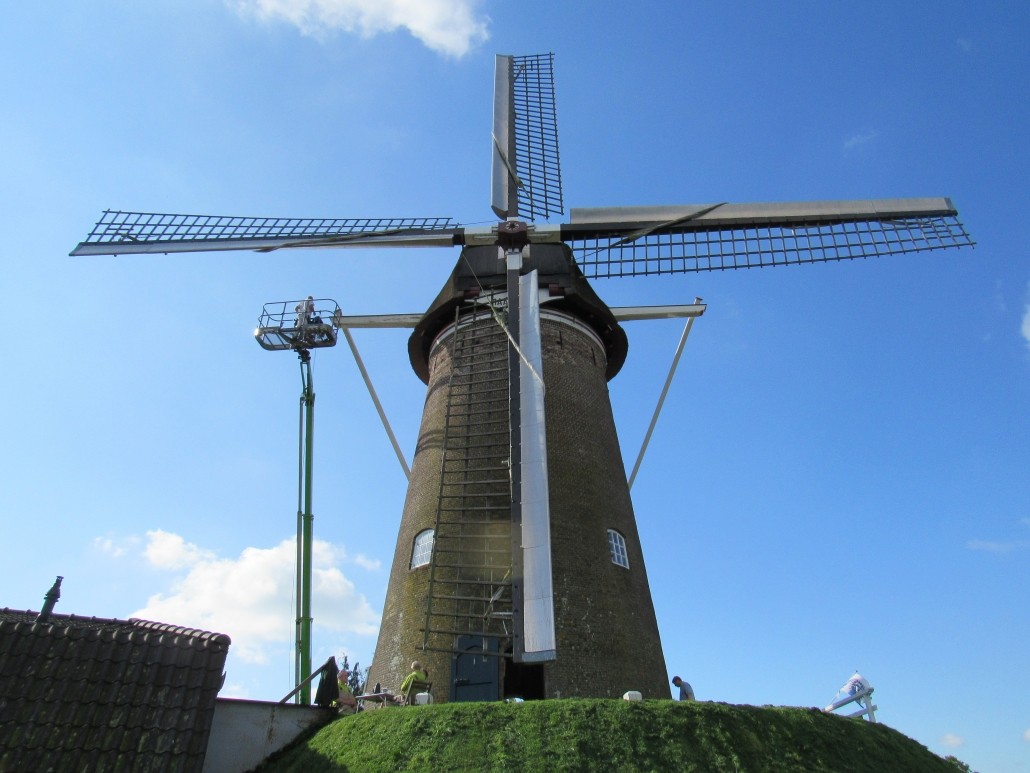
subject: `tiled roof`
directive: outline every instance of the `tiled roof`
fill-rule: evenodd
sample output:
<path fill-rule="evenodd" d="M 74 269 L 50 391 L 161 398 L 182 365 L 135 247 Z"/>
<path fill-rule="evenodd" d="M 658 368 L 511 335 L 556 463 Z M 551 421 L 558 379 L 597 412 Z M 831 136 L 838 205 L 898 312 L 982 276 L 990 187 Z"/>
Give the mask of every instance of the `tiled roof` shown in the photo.
<path fill-rule="evenodd" d="M 36 622 L 37 612 L 0 609 L 0 771 L 200 771 L 203 765 L 215 703 L 230 642 L 227 635 L 136 619 L 118 620 L 52 614 L 46 622 Z"/>

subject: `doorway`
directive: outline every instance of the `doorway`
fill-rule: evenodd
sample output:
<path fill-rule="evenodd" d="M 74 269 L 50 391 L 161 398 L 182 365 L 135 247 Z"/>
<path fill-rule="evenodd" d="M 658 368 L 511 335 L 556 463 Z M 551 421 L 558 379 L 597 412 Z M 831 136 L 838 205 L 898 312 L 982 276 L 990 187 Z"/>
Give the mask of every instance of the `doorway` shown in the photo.
<path fill-rule="evenodd" d="M 524 700 L 541 700 L 546 697 L 544 664 L 538 663 L 515 663 L 509 653 L 505 658 L 505 664 L 503 684 L 503 698 L 520 698 Z"/>

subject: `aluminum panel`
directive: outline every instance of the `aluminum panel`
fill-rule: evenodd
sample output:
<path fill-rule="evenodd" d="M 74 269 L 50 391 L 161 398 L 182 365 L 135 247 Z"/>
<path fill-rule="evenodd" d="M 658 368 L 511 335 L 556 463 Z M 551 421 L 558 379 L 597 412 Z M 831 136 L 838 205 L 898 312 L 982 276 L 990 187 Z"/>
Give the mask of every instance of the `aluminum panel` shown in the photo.
<path fill-rule="evenodd" d="M 537 662 L 554 658 L 555 643 L 549 502 L 543 373 L 540 333 L 539 295 L 536 291 L 538 274 L 535 270 L 520 278 L 520 313 L 519 338 L 521 351 L 520 364 L 522 542 L 523 558 L 523 607 L 525 660 Z"/>

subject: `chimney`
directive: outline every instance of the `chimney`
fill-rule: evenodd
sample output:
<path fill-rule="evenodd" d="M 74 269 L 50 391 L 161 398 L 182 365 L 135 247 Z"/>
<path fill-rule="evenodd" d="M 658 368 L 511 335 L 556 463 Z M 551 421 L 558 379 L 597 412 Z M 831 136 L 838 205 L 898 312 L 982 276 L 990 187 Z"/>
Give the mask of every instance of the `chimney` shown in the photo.
<path fill-rule="evenodd" d="M 62 576 L 57 576 L 55 582 L 51 588 L 46 594 L 44 604 L 42 609 L 38 615 L 35 622 L 46 622 L 50 616 L 56 603 L 60 597 L 60 588 L 63 578 Z"/>

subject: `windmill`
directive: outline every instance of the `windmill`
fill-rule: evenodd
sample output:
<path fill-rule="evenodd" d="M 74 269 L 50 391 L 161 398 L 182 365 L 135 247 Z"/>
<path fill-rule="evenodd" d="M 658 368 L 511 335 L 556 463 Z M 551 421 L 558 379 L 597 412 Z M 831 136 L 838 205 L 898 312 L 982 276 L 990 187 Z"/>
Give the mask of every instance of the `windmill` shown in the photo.
<path fill-rule="evenodd" d="M 543 222 L 564 213 L 554 100 L 553 55 L 497 56 L 495 69 L 492 207 L 500 222 L 488 227 L 463 227 L 446 218 L 308 219 L 205 216 L 107 211 L 72 255 L 85 255 L 327 247 L 462 247 L 457 264 L 409 338 L 409 359 L 428 388 L 370 681 L 397 686 L 415 657 L 429 669 L 437 700 L 567 696 L 606 697 L 637 689 L 647 697 L 668 696 L 665 665 L 607 387 L 627 357 L 627 340 L 619 319 L 676 314 L 668 309 L 619 312 L 606 307 L 587 280 L 821 262 L 973 245 L 948 198 L 571 209 L 566 223 Z M 696 305 L 678 313 L 697 315 L 704 309 Z"/>

